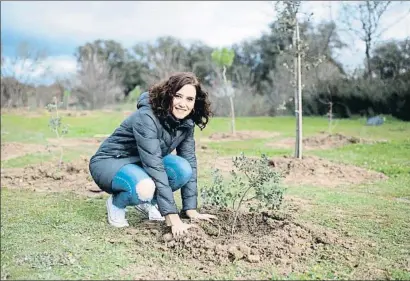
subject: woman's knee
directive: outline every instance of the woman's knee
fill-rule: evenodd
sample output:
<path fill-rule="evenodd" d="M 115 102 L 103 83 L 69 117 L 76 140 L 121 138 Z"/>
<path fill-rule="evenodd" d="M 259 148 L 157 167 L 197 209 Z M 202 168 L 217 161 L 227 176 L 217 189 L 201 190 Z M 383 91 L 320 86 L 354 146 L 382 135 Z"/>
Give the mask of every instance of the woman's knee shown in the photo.
<path fill-rule="evenodd" d="M 156 187 L 154 181 L 150 178 L 145 178 L 138 182 L 135 187 L 136 194 L 139 200 L 142 201 L 150 201 L 153 199 Z"/>
<path fill-rule="evenodd" d="M 182 158 L 181 157 L 182 162 L 181 160 L 180 171 L 181 175 L 180 175 L 182 183 L 182 187 L 184 185 L 191 179 L 193 171 L 192 172 L 192 168 L 188 161 Z"/>
<path fill-rule="evenodd" d="M 169 155 L 165 157 L 164 161 L 165 167 L 166 165 L 167 170 L 172 170 L 175 177 L 175 182 L 178 188 L 182 187 L 183 186 L 191 179 L 193 171 L 191 166 L 187 160 L 179 156 L 175 155 Z"/>
<path fill-rule="evenodd" d="M 155 184 L 142 168 L 137 165 L 133 164 L 129 164 L 122 167 L 117 173 L 112 182 L 112 188 L 114 193 L 118 193 L 125 192 L 128 194 L 127 198 L 128 202 L 127 205 L 136 205 L 140 203 L 146 201 L 151 201 L 154 195 L 155 191 Z"/>

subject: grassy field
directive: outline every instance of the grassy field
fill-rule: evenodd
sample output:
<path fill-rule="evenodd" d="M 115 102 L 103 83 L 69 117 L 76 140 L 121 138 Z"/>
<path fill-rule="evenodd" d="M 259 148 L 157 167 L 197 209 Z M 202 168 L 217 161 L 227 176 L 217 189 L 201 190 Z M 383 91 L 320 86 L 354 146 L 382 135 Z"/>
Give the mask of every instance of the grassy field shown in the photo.
<path fill-rule="evenodd" d="M 348 120 L 338 120 L 331 132 L 373 140 L 384 140 L 373 144 L 354 144 L 336 148 L 305 151 L 305 155 L 314 155 L 334 161 L 353 165 L 384 173 L 389 179 L 369 185 L 362 184 L 336 188 L 306 185 L 288 186 L 286 195 L 306 202 L 297 220 L 334 231 L 342 236 L 346 236 L 369 243 L 359 264 L 353 267 L 345 266 L 337 260 L 328 259 L 307 261 L 304 271 L 293 270 L 287 276 L 279 273 L 274 264 L 250 264 L 243 261 L 234 262 L 228 265 L 216 265 L 209 271 L 204 272 L 197 266 L 193 266 L 189 259 L 183 259 L 169 252 L 161 252 L 144 242 L 144 238 L 127 229 L 115 229 L 106 224 L 105 195 L 88 197 L 68 192 L 36 192 L 24 189 L 9 188 L 1 185 L 1 279 L 135 279 L 142 278 L 191 279 L 241 279 L 245 278 L 268 279 L 393 279 L 410 280 L 410 124 L 389 118 L 383 126 L 375 127 L 364 126 L 365 119 L 357 118 Z M 276 137 L 235 141 L 206 142 L 208 150 L 199 152 L 198 159 L 204 159 L 217 152 L 220 156 L 234 156 L 242 152 L 250 156 L 258 156 L 263 152 L 269 157 L 281 155 L 292 155 L 292 148 L 274 148 L 265 144 L 273 141 L 294 136 L 295 119 L 290 117 L 236 118 L 237 131 L 260 131 L 280 133 Z M 48 127 L 49 117 L 46 113 L 29 116 L 16 113 L 8 113 L 1 116 L 1 143 L 46 144 L 48 139 L 55 137 Z M 63 122 L 69 125 L 68 139 L 87 138 L 111 133 L 126 115 L 120 112 L 93 112 L 83 116 L 64 116 Z M 0 161 L 3 169 L 56 160 L 57 152 L 38 152 Z M 196 139 L 204 139 L 217 132 L 229 132 L 229 118 L 213 118 L 204 131 L 196 131 Z M 304 118 L 304 137 L 313 136 L 328 129 L 327 119 L 323 118 Z M 74 160 L 82 155 L 91 156 L 93 149 L 76 146 L 65 148 L 64 161 Z M 199 188 L 209 183 L 211 167 L 206 165 L 200 168 Z M 141 218 L 134 212 L 129 212 L 128 216 L 132 228 L 138 229 Z"/>

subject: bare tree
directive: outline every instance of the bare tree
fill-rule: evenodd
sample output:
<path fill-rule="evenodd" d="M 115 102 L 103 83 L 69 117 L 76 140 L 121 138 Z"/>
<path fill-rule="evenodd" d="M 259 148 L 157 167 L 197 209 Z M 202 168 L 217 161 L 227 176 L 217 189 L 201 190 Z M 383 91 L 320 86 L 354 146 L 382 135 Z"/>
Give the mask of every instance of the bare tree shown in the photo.
<path fill-rule="evenodd" d="M 45 50 L 37 50 L 25 42 L 21 42 L 17 48 L 15 57 L 7 58 L 2 55 L 1 62 L 1 103 L 2 107 L 16 107 L 27 106 L 29 91 L 33 90 L 33 84 L 39 81 L 47 75 L 49 74 L 49 67 L 45 64 L 46 54 Z"/>
<path fill-rule="evenodd" d="M 143 63 L 147 66 L 146 70 L 142 75 L 142 79 L 149 85 L 156 83 L 160 80 L 166 79 L 174 73 L 188 70 L 187 65 L 185 50 L 184 46 L 176 39 L 172 37 L 167 37 L 163 38 L 159 38 L 155 44 L 136 45 L 133 50 L 139 61 Z"/>
<path fill-rule="evenodd" d="M 371 53 L 374 43 L 388 28 L 381 28 L 380 24 L 383 16 L 388 10 L 392 1 L 375 1 L 365 0 L 367 1 L 353 2 L 352 3 L 346 2 L 342 4 L 341 15 L 342 21 L 349 31 L 352 33 L 365 43 L 365 49 L 367 77 L 371 78 L 372 72 L 371 57 Z"/>
<path fill-rule="evenodd" d="M 270 115 L 272 111 L 273 105 L 269 101 L 267 95 L 261 95 L 257 93 L 256 86 L 251 84 L 254 78 L 254 74 L 252 70 L 246 66 L 241 64 L 233 65 L 231 72 L 234 82 L 228 88 L 230 92 L 227 93 L 222 70 L 217 64 L 213 63 L 212 68 L 211 86 L 209 90 L 210 98 L 212 102 L 213 112 L 218 116 L 231 116 L 232 104 L 233 103 L 236 116 Z M 231 119 L 230 129 L 232 130 L 232 121 Z M 228 80 L 227 83 L 231 83 Z"/>
<path fill-rule="evenodd" d="M 293 57 L 293 68 L 289 64 L 285 62 L 284 65 L 293 75 L 293 79 L 291 79 L 291 85 L 295 88 L 294 97 L 295 106 L 296 128 L 295 157 L 302 158 L 302 137 L 303 133 L 302 122 L 302 91 L 304 87 L 302 83 L 302 68 L 308 70 L 316 67 L 323 61 L 326 56 L 318 54 L 319 55 L 313 58 L 309 52 L 309 41 L 301 39 L 301 25 L 299 17 L 305 14 L 300 11 L 301 1 L 278 1 L 275 6 L 278 16 L 278 32 L 287 46 L 284 51 L 280 51 L 286 53 Z M 304 15 L 309 19 L 314 13 Z"/>
<path fill-rule="evenodd" d="M 268 97 L 265 95 L 259 95 L 257 92 L 256 85 L 253 85 L 254 78 L 255 74 L 250 68 L 243 64 L 239 64 L 233 66 L 232 74 L 235 79 L 235 84 L 233 85 L 235 90 L 234 108 L 237 115 L 240 116 L 253 116 L 257 114 L 266 115 L 270 115 L 272 106 L 268 101 Z"/>
<path fill-rule="evenodd" d="M 295 104 L 296 130 L 295 157 L 302 158 L 302 101 L 301 66 L 302 54 L 304 56 L 303 43 L 300 39 L 299 21 L 297 17 L 300 7 L 302 1 L 280 1 L 276 3 L 276 9 L 278 13 L 278 18 L 281 35 L 286 39 L 290 37 L 292 38 L 291 43 L 287 51 L 294 57 L 293 68 L 287 67 L 294 74 L 293 84 L 295 88 L 295 94 L 294 98 Z M 286 63 L 285 66 L 289 66 Z"/>
<path fill-rule="evenodd" d="M 161 52 L 153 52 L 149 58 L 151 66 L 152 67 L 150 73 L 145 73 L 142 78 L 150 85 L 154 83 L 158 82 L 158 80 L 162 80 L 167 78 L 176 72 L 186 71 L 187 69 L 185 65 L 182 60 L 174 50 L 170 49 Z"/>
<path fill-rule="evenodd" d="M 54 97 L 58 99 L 59 101 L 63 98 L 64 89 L 61 84 L 57 82 L 47 86 L 44 85 L 40 85 L 34 88 L 34 97 L 37 108 L 43 108 L 49 104 L 54 102 Z"/>
<path fill-rule="evenodd" d="M 103 107 L 104 105 L 113 104 L 122 94 L 121 77 L 112 71 L 107 61 L 98 56 L 96 52 L 88 52 L 87 57 L 84 57 L 80 64 L 76 79 L 73 93 L 74 92 L 79 104 L 86 108 L 94 109 Z"/>

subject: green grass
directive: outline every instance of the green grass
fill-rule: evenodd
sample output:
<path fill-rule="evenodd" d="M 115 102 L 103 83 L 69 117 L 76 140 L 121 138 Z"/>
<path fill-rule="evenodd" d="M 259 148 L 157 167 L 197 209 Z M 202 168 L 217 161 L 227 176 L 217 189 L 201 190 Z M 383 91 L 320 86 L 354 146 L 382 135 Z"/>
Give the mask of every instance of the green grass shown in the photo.
<path fill-rule="evenodd" d="M 12 141 L 36 143 L 40 143 L 44 142 L 46 138 L 52 138 L 56 137 L 55 133 L 48 127 L 50 116 L 46 114 L 41 116 L 28 118 L 20 115 L 1 115 L 2 135 L 2 141 Z M 88 116 L 66 116 L 62 113 L 62 123 L 69 126 L 69 132 L 65 137 L 69 138 L 86 137 L 91 137 L 97 134 L 109 134 L 120 124 L 124 117 L 124 114 L 120 112 L 112 112 L 108 113 L 96 112 Z"/>
<path fill-rule="evenodd" d="M 38 163 L 54 161 L 56 163 L 58 163 L 60 157 L 60 153 L 59 149 L 54 151 L 41 153 L 33 153 L 18 157 L 9 159 L 7 160 L 1 161 L 1 168 L 19 168 Z M 87 155 L 87 151 L 90 149 L 72 148 L 64 148 L 63 161 L 69 162 L 73 160 L 78 159 L 80 155 Z"/>
<path fill-rule="evenodd" d="M 402 203 L 396 200 L 382 197 L 376 197 L 369 193 L 361 193 L 356 191 L 352 188 L 345 190 L 319 189 L 316 187 L 308 188 L 306 187 L 302 189 L 290 188 L 289 193 L 305 199 L 308 199 L 315 204 L 314 208 L 305 210 L 299 219 L 310 222 L 351 235 L 354 237 L 359 237 L 367 241 L 372 241 L 373 247 L 367 248 L 367 254 L 369 257 L 368 264 L 377 264 L 378 268 L 391 269 L 405 273 L 404 268 L 397 268 L 399 263 L 407 260 L 410 249 L 410 244 L 408 238 L 408 229 L 410 229 L 410 220 L 407 218 L 410 211 L 410 204 Z M 410 272 L 406 272 L 407 276 L 410 276 Z M 407 187 L 407 195 L 410 194 Z"/>
<path fill-rule="evenodd" d="M 361 271 L 367 267 L 377 278 L 410 280 L 410 272 L 406 263 L 410 249 L 409 235 L 410 223 L 409 217 L 410 211 L 410 124 L 389 117 L 385 125 L 377 127 L 364 126 L 365 120 L 360 118 L 348 120 L 338 120 L 332 132 L 369 139 L 388 141 L 372 144 L 355 144 L 335 149 L 308 151 L 304 153 L 385 173 L 390 179 L 375 183 L 336 188 L 326 188 L 319 186 L 292 186 L 287 189 L 288 195 L 306 200 L 309 204 L 305 206 L 298 217 L 298 221 L 319 225 L 355 239 L 367 241 L 374 246 L 366 248 L 367 253 L 358 269 L 347 268 L 337 261 L 327 260 L 319 262 L 315 260 L 308 261 L 308 270 L 304 272 L 294 272 L 288 276 L 278 274 L 274 265 L 257 265 L 240 262 L 224 267 L 215 264 L 212 273 L 204 273 L 185 261 L 167 253 L 157 252 L 138 242 L 137 237 L 129 234 L 124 230 L 111 228 L 106 222 L 105 197 L 87 198 L 69 193 L 43 193 L 1 188 L 1 279 L 131 279 L 145 276 L 146 271 L 169 273 L 171 277 L 181 279 L 235 279 L 239 277 L 276 280 L 281 279 L 298 280 L 325 279 L 354 279 L 370 277 Z M 293 117 L 236 118 L 237 131 L 244 130 L 267 131 L 280 133 L 279 137 L 241 141 L 203 143 L 210 149 L 198 157 L 214 157 L 217 151 L 219 156 L 233 156 L 243 152 L 249 156 L 258 156 L 262 153 L 269 155 L 292 155 L 292 149 L 277 149 L 267 146 L 268 142 L 294 136 L 295 121 Z M 48 115 L 28 118 L 17 114 L 1 114 L 2 142 L 15 142 L 45 143 L 46 139 L 55 137 L 48 127 Z M 63 121 L 71 126 L 67 138 L 91 137 L 97 134 L 110 134 L 125 116 L 121 111 L 109 112 L 95 112 L 86 116 L 64 116 Z M 1 162 L 3 168 L 19 167 L 57 158 L 58 152 L 27 155 Z M 217 132 L 229 132 L 230 118 L 212 118 L 205 131 L 196 130 L 196 137 L 203 138 Z M 313 135 L 329 129 L 326 118 L 304 118 L 304 136 Z M 71 161 L 84 154 L 90 156 L 93 152 L 86 148 L 76 147 L 65 149 L 64 160 Z M 210 169 L 200 169 L 199 185 L 203 186 L 210 181 Z M 129 212 L 131 226 L 138 229 L 139 216 L 134 212 Z M 376 270 L 384 272 L 381 276 Z"/>
<path fill-rule="evenodd" d="M 23 167 L 27 165 L 38 164 L 36 163 L 46 162 L 50 161 L 56 157 L 57 157 L 57 153 L 32 153 L 34 154 L 29 154 L 19 157 L 14 158 L 7 160 L 1 161 L 1 167 L 4 168 L 16 168 Z"/>
<path fill-rule="evenodd" d="M 225 156 L 236 155 L 243 151 L 245 155 L 259 155 L 264 154 L 268 156 L 291 154 L 291 150 L 285 149 L 273 149 L 266 146 L 267 142 L 272 142 L 272 139 L 251 139 L 253 140 L 234 141 L 206 143 L 205 145 L 214 150 L 217 151 L 219 156 Z"/>
<path fill-rule="evenodd" d="M 56 279 L 99 278 L 115 278 L 120 269 L 132 263 L 131 255 L 128 251 L 127 244 L 132 243 L 131 239 L 125 235 L 123 230 L 117 230 L 106 226 L 104 214 L 104 203 L 101 199 L 88 200 L 69 194 L 36 194 L 19 191 L 2 190 L 1 198 L 2 232 L 1 256 L 2 266 L 6 265 L 6 270 L 12 279 Z M 124 238 L 122 243 L 110 243 L 109 239 L 120 236 Z"/>
<path fill-rule="evenodd" d="M 314 154 L 342 162 L 349 163 L 364 167 L 373 170 L 381 172 L 389 176 L 406 175 L 410 175 L 410 140 L 399 141 L 394 140 L 387 142 L 366 145 L 362 144 L 352 145 L 337 149 L 317 151 Z"/>

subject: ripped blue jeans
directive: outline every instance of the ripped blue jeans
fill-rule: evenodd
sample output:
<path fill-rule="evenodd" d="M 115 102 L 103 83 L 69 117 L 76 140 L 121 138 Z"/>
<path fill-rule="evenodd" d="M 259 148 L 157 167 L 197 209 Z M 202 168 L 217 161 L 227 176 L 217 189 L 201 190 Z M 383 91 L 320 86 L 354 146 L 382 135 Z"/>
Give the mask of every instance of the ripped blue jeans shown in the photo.
<path fill-rule="evenodd" d="M 124 208 L 128 206 L 134 206 L 143 203 L 147 203 L 156 204 L 156 200 L 154 197 L 144 201 L 139 199 L 136 189 L 137 184 L 142 180 L 149 178 L 149 176 L 142 167 L 135 164 L 127 164 L 120 169 L 113 178 L 112 183 L 113 204 L 119 208 Z M 164 167 L 169 181 L 170 186 L 173 192 L 181 188 L 183 188 L 190 179 L 192 175 L 192 169 L 187 160 L 179 156 L 170 154 L 164 157 L 163 160 Z"/>

